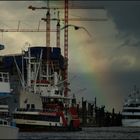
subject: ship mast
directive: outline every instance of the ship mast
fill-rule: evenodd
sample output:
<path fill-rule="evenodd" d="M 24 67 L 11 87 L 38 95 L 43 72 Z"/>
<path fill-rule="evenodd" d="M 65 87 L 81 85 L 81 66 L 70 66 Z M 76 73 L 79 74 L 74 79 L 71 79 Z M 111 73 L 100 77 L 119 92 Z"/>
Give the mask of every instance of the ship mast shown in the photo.
<path fill-rule="evenodd" d="M 31 57 L 30 46 L 28 49 L 28 59 L 27 57 L 28 61 L 28 73 L 27 77 L 28 75 L 27 79 L 28 81 L 27 82 L 28 88 L 30 91 L 31 83 Z"/>
<path fill-rule="evenodd" d="M 56 47 L 60 48 L 60 23 L 59 10 L 58 12 L 57 19 L 58 17 L 57 24 L 57 31 L 56 29 L 57 33 L 56 36 L 57 34 L 56 41 Z"/>
<path fill-rule="evenodd" d="M 49 0 L 47 0 L 48 12 L 47 10 L 46 19 L 46 47 L 50 47 L 50 30 L 51 26 L 50 19 L 50 11 L 49 4 Z M 49 57 L 49 54 L 47 54 L 47 58 L 48 56 L 47 60 Z M 48 52 L 48 51 L 47 50 L 47 52 Z"/>
<path fill-rule="evenodd" d="M 65 63 L 64 76 L 64 80 L 66 80 L 64 83 L 64 96 L 67 97 L 68 93 L 68 28 L 66 28 L 64 30 L 64 55 Z M 65 10 L 64 15 L 65 13 L 64 17 L 65 15 L 64 21 L 65 27 L 69 26 L 68 25 L 68 0 L 65 0 L 65 7 L 64 5 L 65 9 L 63 10 Z"/>

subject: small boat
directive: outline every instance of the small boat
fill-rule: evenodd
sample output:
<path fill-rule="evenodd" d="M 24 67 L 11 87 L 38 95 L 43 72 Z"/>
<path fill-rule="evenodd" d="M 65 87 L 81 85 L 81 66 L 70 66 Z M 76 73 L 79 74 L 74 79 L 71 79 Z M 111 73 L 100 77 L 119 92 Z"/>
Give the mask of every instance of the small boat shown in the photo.
<path fill-rule="evenodd" d="M 18 139 L 18 129 L 15 125 L 15 123 L 8 121 L 4 119 L 1 119 L 0 117 L 0 139 Z"/>
<path fill-rule="evenodd" d="M 122 125 L 126 127 L 140 127 L 140 93 L 138 89 L 135 87 L 137 86 L 135 86 L 132 92 L 125 101 L 125 103 L 123 107 L 122 116 Z"/>

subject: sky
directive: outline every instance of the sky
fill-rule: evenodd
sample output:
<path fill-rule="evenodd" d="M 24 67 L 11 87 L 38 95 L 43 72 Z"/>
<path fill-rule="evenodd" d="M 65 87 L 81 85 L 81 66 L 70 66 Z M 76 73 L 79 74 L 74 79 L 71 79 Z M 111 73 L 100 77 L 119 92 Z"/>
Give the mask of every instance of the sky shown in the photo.
<path fill-rule="evenodd" d="M 123 102 L 125 97 L 129 94 L 132 88 L 135 83 L 139 89 L 140 85 L 140 65 L 139 61 L 140 41 L 139 42 L 140 34 L 140 1 L 110 1 L 76 1 L 72 0 L 68 3 L 71 5 L 80 8 L 70 9 L 69 12 L 69 17 L 78 18 L 89 18 L 94 19 L 101 18 L 106 18 L 108 21 L 69 21 L 69 24 L 84 27 L 80 29 L 75 31 L 72 27 L 69 27 L 69 77 L 71 92 L 71 94 L 75 94 L 80 103 L 82 97 L 89 102 L 94 100 L 95 96 L 97 99 L 97 105 L 106 105 L 106 110 L 111 110 L 115 107 L 115 111 L 118 112 L 122 110 Z M 18 21 L 20 21 L 20 29 L 36 29 L 38 25 L 41 18 L 45 17 L 46 11 L 44 10 L 39 10 L 33 11 L 27 8 L 29 5 L 41 7 L 43 6 L 47 6 L 47 1 L 0 1 L 0 23 L 0 29 L 18 29 Z M 5 50 L 1 51 L 1 55 L 7 54 L 20 53 L 23 48 L 25 50 L 27 42 L 32 46 L 45 46 L 45 33 L 26 33 L 22 32 L 18 33 L 8 32 L 0 33 L 0 38 L 1 44 L 5 44 Z M 59 6 L 63 4 L 63 1 L 50 1 L 50 5 Z M 51 46 L 56 46 L 55 37 L 55 33 L 51 33 Z M 62 55 L 64 46 L 63 41 L 63 31 L 61 31 L 61 41 Z M 57 10 L 53 10 L 51 13 L 52 18 L 57 16 Z M 94 9 L 94 6 L 102 6 L 106 9 Z M 44 28 L 45 24 L 42 20 L 40 23 L 40 28 Z M 60 9 L 60 16 L 63 17 L 64 12 Z M 53 22 L 51 28 L 54 29 L 56 24 L 57 23 Z M 65 23 L 61 22 L 61 27 L 63 27 Z M 87 7 L 87 9 L 82 9 L 83 6 Z"/>

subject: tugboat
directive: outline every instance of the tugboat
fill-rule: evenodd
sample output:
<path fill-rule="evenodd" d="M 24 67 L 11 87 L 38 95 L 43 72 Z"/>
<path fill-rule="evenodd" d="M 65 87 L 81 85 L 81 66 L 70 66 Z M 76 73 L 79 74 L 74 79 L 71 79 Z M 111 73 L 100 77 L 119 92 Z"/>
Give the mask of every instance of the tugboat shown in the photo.
<path fill-rule="evenodd" d="M 125 103 L 123 107 L 122 116 L 122 125 L 126 127 L 140 127 L 140 93 L 138 89 L 135 87 L 137 86 L 135 86 L 132 92 L 129 96 L 128 99 L 125 100 Z"/>
<path fill-rule="evenodd" d="M 14 120 L 16 124 L 20 129 L 20 131 L 59 131 L 81 130 L 80 125 L 80 120 L 77 113 L 76 106 L 74 100 L 64 96 L 64 82 L 62 72 L 61 64 L 62 58 L 60 54 L 60 48 L 56 48 L 36 47 L 30 47 L 27 49 L 29 50 L 24 53 L 25 64 L 23 65 L 22 63 L 22 65 L 25 69 L 21 79 L 22 87 L 19 92 L 19 108 L 16 109 L 13 114 Z M 51 63 L 47 63 L 46 59 L 45 59 L 47 50 L 48 51 L 49 51 Z"/>
<path fill-rule="evenodd" d="M 67 64 L 68 58 L 67 50 L 68 44 L 67 40 L 68 35 L 66 32 L 67 27 L 66 20 L 65 21 L 65 51 L 64 56 L 61 55 L 60 42 L 60 30 L 64 28 L 60 28 L 60 24 L 59 11 L 58 12 L 58 17 L 53 21 L 57 21 L 56 30 L 56 47 L 50 47 L 50 21 L 51 19 L 50 8 L 47 8 L 48 10 L 46 14 L 46 18 L 42 18 L 46 23 L 46 46 L 34 46 L 32 47 L 28 46 L 28 50 L 24 51 L 21 55 L 10 56 L 4 57 L 4 62 L 10 70 L 12 78 L 13 77 L 13 86 L 18 85 L 14 89 L 19 97 L 18 102 L 19 100 L 18 106 L 13 113 L 13 117 L 16 124 L 19 127 L 20 131 L 46 131 L 59 130 L 63 131 L 74 130 L 81 130 L 80 125 L 80 120 L 78 116 L 76 103 L 74 99 L 68 98 L 66 91 L 68 91 L 67 82 L 68 81 L 67 77 Z M 28 8 L 34 10 L 35 8 L 31 6 Z M 18 77 L 18 80 L 14 80 Z M 15 81 L 19 81 L 16 84 Z M 16 67 L 16 72 L 14 71 Z M 67 18 L 67 16 L 64 17 Z"/>

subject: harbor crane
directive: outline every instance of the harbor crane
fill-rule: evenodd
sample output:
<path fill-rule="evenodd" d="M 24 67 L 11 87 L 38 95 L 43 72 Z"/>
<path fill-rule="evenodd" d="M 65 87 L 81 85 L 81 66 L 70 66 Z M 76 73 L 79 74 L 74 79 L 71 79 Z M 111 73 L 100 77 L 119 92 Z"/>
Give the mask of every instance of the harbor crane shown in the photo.
<path fill-rule="evenodd" d="M 68 94 L 68 34 L 69 21 L 107 21 L 107 19 L 105 18 L 94 18 L 96 19 L 90 18 L 69 18 L 69 9 L 99 9 L 104 10 L 104 7 L 98 6 L 92 6 L 94 5 L 87 6 L 69 5 L 69 0 L 64 0 L 64 6 L 56 7 L 50 7 L 49 2 L 49 0 L 47 2 L 47 7 L 34 7 L 30 5 L 28 8 L 32 10 L 47 10 L 46 17 L 47 18 L 42 18 L 46 23 L 46 29 L 41 29 L 40 30 L 39 25 L 37 29 L 20 29 L 20 21 L 18 24 L 18 28 L 16 29 L 0 29 L 0 32 L 46 32 L 46 47 L 50 47 L 50 32 L 57 32 L 57 47 L 60 47 L 60 26 L 59 22 L 62 21 L 64 21 L 64 28 L 61 29 L 64 29 L 64 57 L 65 61 L 64 72 L 64 79 L 67 79 L 64 83 L 64 87 L 65 87 L 64 91 L 64 95 L 66 98 Z M 60 18 L 58 13 L 58 18 L 51 18 L 50 14 L 50 10 L 53 9 L 64 9 L 64 18 Z M 58 22 L 57 25 L 57 29 L 50 29 L 50 21 L 52 20 L 56 20 Z M 76 30 L 79 29 L 81 28 L 77 26 L 74 26 Z M 48 53 L 47 56 L 49 55 Z"/>

